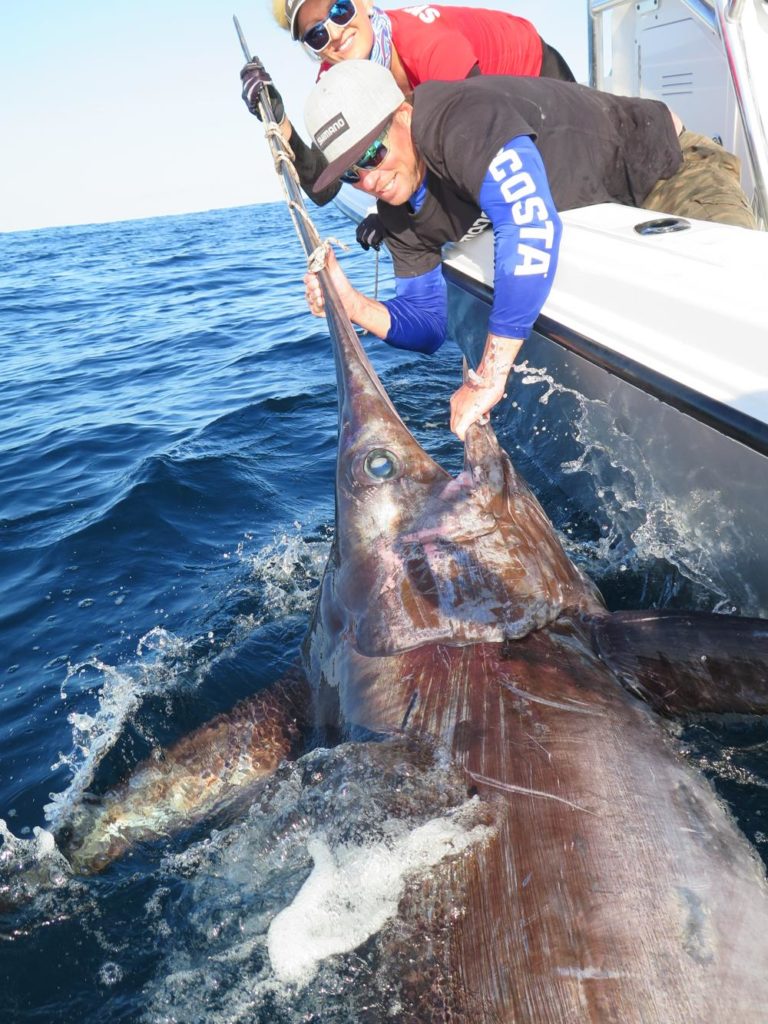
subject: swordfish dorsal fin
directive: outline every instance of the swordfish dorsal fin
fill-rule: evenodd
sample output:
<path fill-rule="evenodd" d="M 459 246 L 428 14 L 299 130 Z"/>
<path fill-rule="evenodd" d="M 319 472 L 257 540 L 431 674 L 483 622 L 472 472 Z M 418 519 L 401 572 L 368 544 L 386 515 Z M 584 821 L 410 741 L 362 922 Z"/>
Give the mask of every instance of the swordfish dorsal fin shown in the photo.
<path fill-rule="evenodd" d="M 612 669 L 625 686 L 635 692 L 656 710 L 667 714 L 716 713 L 768 714 L 768 621 L 701 613 L 653 612 L 621 612 L 597 618 L 593 625 L 594 646 L 601 659 Z"/>

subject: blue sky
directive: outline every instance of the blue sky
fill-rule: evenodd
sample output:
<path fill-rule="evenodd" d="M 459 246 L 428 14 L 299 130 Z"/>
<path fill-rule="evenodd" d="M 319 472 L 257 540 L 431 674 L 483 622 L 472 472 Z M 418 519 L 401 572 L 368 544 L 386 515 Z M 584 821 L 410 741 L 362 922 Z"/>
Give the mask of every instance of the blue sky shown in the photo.
<path fill-rule="evenodd" d="M 303 103 L 316 75 L 316 65 L 274 24 L 270 0 L 237 0 L 232 6 L 211 0 L 109 0 L 39 0 L 3 4 L 0 13 L 0 124 L 0 231 L 125 219 L 274 201 L 282 196 L 259 123 L 248 114 L 239 97 L 239 70 L 243 61 L 230 16 L 237 13 L 249 43 L 267 65 L 284 97 L 288 111 L 303 132 Z M 531 19 L 543 37 L 562 52 L 581 81 L 587 80 L 587 0 L 440 0 L 445 3 L 502 8 Z M 384 8 L 407 4 L 382 0 Z"/>

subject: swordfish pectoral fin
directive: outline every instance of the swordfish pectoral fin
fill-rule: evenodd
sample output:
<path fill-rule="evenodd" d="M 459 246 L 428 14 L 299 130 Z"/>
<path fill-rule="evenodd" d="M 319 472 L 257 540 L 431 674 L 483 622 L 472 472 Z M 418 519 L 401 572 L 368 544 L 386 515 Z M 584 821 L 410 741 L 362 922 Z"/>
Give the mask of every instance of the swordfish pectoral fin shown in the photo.
<path fill-rule="evenodd" d="M 593 641 L 596 652 L 624 684 L 658 711 L 666 714 L 711 713 L 768 714 L 768 620 L 741 618 L 705 613 L 625 612 L 596 618 L 593 623 Z"/>
<path fill-rule="evenodd" d="M 177 742 L 158 757 L 140 764 L 131 777 L 103 796 L 80 803 L 56 835 L 57 844 L 77 873 L 90 874 L 102 871 L 135 844 L 165 838 L 223 811 L 247 796 L 252 785 L 272 774 L 283 760 L 296 755 L 310 714 L 311 696 L 305 674 L 298 668 L 269 688 L 243 700 Z"/>

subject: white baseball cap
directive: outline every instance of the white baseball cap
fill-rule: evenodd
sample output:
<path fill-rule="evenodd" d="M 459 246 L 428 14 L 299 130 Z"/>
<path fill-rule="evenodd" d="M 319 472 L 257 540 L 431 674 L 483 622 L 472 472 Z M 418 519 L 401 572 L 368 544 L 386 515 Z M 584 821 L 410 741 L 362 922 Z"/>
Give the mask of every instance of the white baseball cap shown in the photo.
<path fill-rule="evenodd" d="M 321 191 L 337 178 L 365 153 L 366 149 L 374 142 L 405 98 L 388 69 L 370 60 L 345 60 L 334 65 L 322 75 L 307 99 L 304 115 L 306 127 L 317 145 L 328 161 L 328 165 L 312 187 Z"/>

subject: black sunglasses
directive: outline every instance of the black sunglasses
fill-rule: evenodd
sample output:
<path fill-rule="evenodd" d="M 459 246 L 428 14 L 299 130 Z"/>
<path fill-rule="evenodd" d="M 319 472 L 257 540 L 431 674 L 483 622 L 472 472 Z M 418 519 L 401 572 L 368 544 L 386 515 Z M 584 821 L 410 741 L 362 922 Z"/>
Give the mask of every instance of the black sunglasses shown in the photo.
<path fill-rule="evenodd" d="M 326 18 L 310 27 L 301 37 L 301 41 L 311 50 L 318 53 L 328 46 L 330 39 L 330 34 L 327 27 L 329 21 L 340 26 L 345 26 L 354 18 L 357 12 L 353 0 L 336 0 L 330 9 Z"/>
<path fill-rule="evenodd" d="M 370 145 L 363 155 L 340 176 L 340 181 L 354 185 L 360 181 L 359 171 L 371 169 L 379 166 L 387 156 L 389 151 L 386 141 L 391 125 L 391 121 L 383 133 L 383 134 Z"/>

